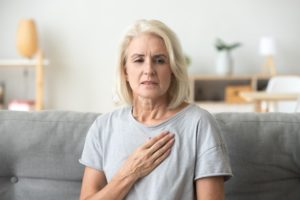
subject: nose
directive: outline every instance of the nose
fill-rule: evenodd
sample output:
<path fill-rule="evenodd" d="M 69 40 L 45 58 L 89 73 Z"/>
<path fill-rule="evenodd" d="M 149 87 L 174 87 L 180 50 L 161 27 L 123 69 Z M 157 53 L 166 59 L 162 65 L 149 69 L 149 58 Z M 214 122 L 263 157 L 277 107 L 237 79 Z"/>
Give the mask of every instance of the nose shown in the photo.
<path fill-rule="evenodd" d="M 143 74 L 148 75 L 153 75 L 155 74 L 154 63 L 150 60 L 149 60 L 145 62 L 145 65 L 143 69 Z"/>

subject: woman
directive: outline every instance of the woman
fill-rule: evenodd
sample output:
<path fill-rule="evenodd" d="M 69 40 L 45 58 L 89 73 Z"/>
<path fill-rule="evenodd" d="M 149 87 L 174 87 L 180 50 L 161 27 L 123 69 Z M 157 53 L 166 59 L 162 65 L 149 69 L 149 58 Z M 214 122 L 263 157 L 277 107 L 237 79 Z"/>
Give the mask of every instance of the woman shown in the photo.
<path fill-rule="evenodd" d="M 215 200 L 224 199 L 224 178 L 231 176 L 231 171 L 226 150 L 216 123 L 210 114 L 197 106 L 187 103 L 189 92 L 188 78 L 185 61 L 180 45 L 175 34 L 165 25 L 161 22 L 156 20 L 139 20 L 127 32 L 121 44 L 119 59 L 119 79 L 120 95 L 130 106 L 118 109 L 110 113 L 99 116 L 89 130 L 80 162 L 85 166 L 80 199 L 95 199 L 116 200 L 120 199 L 133 200 L 189 200 L 196 199 Z"/>

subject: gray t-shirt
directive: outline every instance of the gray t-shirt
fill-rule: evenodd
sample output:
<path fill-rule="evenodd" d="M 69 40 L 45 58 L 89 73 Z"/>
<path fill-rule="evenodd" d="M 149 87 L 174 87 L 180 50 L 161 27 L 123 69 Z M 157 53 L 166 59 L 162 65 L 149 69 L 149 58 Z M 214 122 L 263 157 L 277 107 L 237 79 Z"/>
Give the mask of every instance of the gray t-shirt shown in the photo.
<path fill-rule="evenodd" d="M 219 132 L 218 126 L 211 114 L 195 105 L 191 104 L 176 114 L 160 124 L 148 126 L 137 121 L 132 115 L 132 107 L 124 107 L 110 113 L 100 115 L 89 129 L 80 162 L 84 165 L 104 172 L 109 182 L 122 164 L 133 151 L 151 137 L 155 136 L 163 131 L 167 130 L 175 134 L 175 141 L 170 154 L 165 160 L 148 175 L 140 179 L 133 187 L 125 198 L 127 200 L 194 200 L 194 188 L 193 184 L 196 179 L 212 176 L 221 176 L 230 177 L 232 174 L 226 148 Z"/>

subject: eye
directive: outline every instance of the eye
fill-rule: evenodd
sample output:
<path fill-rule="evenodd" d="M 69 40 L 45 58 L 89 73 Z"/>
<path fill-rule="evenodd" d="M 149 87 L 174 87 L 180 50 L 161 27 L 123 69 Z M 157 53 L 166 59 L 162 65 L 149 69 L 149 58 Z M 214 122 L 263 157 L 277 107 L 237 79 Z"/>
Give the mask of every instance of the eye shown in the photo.
<path fill-rule="evenodd" d="M 158 57 L 154 58 L 155 63 L 158 64 L 165 64 L 166 63 L 165 58 L 161 57 Z"/>
<path fill-rule="evenodd" d="M 135 63 L 140 63 L 144 62 L 144 59 L 142 58 L 137 58 L 139 59 L 135 59 L 134 62 Z"/>

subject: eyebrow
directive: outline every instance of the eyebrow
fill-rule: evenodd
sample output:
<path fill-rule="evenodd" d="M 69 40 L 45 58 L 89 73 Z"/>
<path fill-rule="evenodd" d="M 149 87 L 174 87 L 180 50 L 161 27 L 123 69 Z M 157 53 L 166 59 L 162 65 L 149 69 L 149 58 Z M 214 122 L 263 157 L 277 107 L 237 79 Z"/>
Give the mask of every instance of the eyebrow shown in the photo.
<path fill-rule="evenodd" d="M 162 57 L 167 58 L 169 57 L 162 53 L 158 53 L 160 54 L 156 54 L 152 57 Z M 140 57 L 144 57 L 144 54 L 133 54 L 131 57 L 131 58 Z"/>
<path fill-rule="evenodd" d="M 169 57 L 164 54 L 157 54 L 152 57 L 162 57 L 167 58 Z"/>
<path fill-rule="evenodd" d="M 143 57 L 145 55 L 143 54 L 134 54 L 130 57 L 132 58 L 139 57 Z"/>

